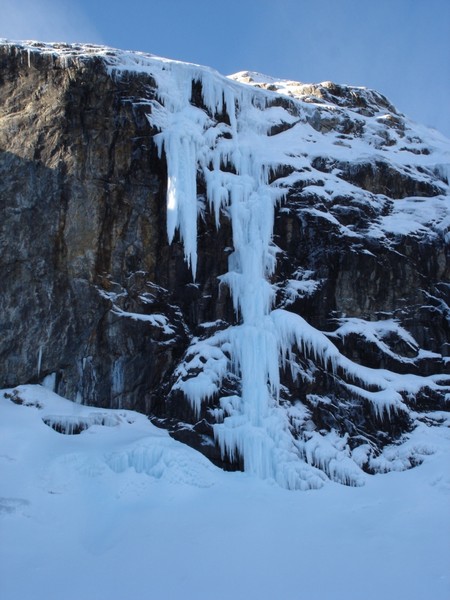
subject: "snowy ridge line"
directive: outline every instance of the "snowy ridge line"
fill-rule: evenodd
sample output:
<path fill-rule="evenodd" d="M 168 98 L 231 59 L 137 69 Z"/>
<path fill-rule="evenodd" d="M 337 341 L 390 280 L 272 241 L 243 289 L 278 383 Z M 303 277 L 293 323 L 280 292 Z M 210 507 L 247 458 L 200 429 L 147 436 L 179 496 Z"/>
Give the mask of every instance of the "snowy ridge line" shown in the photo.
<path fill-rule="evenodd" d="M 336 112 L 342 119 L 351 114 L 363 128 L 363 133 L 359 132 L 353 140 L 335 141 L 328 145 L 329 156 L 339 155 L 349 157 L 349 144 L 356 150 L 354 159 L 361 160 L 365 156 L 372 160 L 377 158 L 373 151 L 378 148 L 380 160 L 388 160 L 398 166 L 419 164 L 432 166 L 448 186 L 450 179 L 450 152 L 448 146 L 448 139 L 437 131 L 413 122 L 399 113 L 378 91 L 367 88 L 324 82 L 320 84 L 306 84 L 272 78 L 265 75 L 257 74 L 260 81 L 247 81 L 256 74 L 249 72 L 242 72 L 226 77 L 210 67 L 165 58 L 144 52 L 123 50 L 95 44 L 46 43 L 37 41 L 12 41 L 0 37 L 0 46 L 7 46 L 11 52 L 23 52 L 30 66 L 33 55 L 38 53 L 61 59 L 61 68 L 68 68 L 71 63 L 82 66 L 85 61 L 97 58 L 103 60 L 111 76 L 120 76 L 127 73 L 145 74 L 159 77 L 163 71 L 184 70 L 191 73 L 192 81 L 213 80 L 225 90 L 232 90 L 232 94 L 239 95 L 250 93 L 263 105 L 269 106 L 283 97 L 289 106 L 289 111 L 276 105 L 271 107 L 274 112 L 278 109 L 282 110 L 284 123 L 312 124 L 313 129 L 309 128 L 309 134 L 314 132 L 314 122 L 320 113 L 320 119 L 325 119 L 328 111 Z M 322 95 L 322 90 L 334 92 L 336 87 L 341 92 L 347 90 L 350 96 L 367 94 L 370 99 L 371 113 L 353 112 L 351 104 L 344 103 L 339 95 L 334 93 L 325 101 Z M 318 89 L 318 102 L 313 102 L 303 92 L 296 95 L 290 90 L 286 93 L 284 86 L 288 84 L 301 89 Z M 298 145 L 288 141 L 294 156 Z M 404 131 L 400 136 L 396 130 L 400 123 Z M 425 136 L 427 144 L 417 134 Z M 371 147 L 371 153 L 367 155 L 367 146 Z M 299 156 L 305 148 L 298 148 Z M 293 166 L 298 166 L 298 155 Z M 302 140 L 317 142 L 314 138 Z M 211 103 L 206 96 L 206 102 L 210 107 Z M 326 135 L 330 136 L 332 132 L 327 130 Z M 280 85 L 273 87 L 277 80 Z M 267 121 L 272 121 L 267 113 Z M 285 160 L 284 165 L 292 164 Z M 426 147 L 426 154 L 421 153 Z"/>

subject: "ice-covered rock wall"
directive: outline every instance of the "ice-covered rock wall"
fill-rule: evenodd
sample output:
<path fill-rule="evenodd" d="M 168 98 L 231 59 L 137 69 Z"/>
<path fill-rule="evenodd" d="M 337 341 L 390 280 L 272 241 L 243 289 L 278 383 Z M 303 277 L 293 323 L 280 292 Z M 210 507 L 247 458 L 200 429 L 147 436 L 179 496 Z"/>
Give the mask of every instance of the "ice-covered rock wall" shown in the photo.
<path fill-rule="evenodd" d="M 64 307 L 69 316 L 63 362 L 48 350 L 54 334 L 36 344 L 38 371 L 24 367 L 12 352 L 20 376 L 10 369 L 8 385 L 53 375 L 57 390 L 87 403 L 135 406 L 227 468 L 241 468 L 295 490 L 319 486 L 328 478 L 351 485 L 361 485 L 368 473 L 415 466 L 423 449 L 408 447 L 403 437 L 419 420 L 438 419 L 450 389 L 448 370 L 449 339 L 448 230 L 450 223 L 448 167 L 450 154 L 448 140 L 407 120 L 377 92 L 332 84 L 308 85 L 278 81 L 246 71 L 228 79 L 209 69 L 145 55 L 87 46 L 4 45 L 0 46 L 6 75 L 3 148 L 34 168 L 47 169 L 53 196 L 49 210 L 59 213 L 48 255 L 56 266 L 40 265 L 46 295 L 56 303 L 59 288 L 68 290 L 74 300 Z M 56 103 L 70 120 L 62 135 L 60 119 L 47 115 L 46 88 L 58 79 L 64 84 Z M 32 111 L 40 110 L 41 121 L 24 150 L 13 135 Z M 36 330 L 63 318 L 55 309 L 48 311 L 39 304 L 31 313 Z M 14 175 L 6 187 L 13 207 L 19 202 Z M 30 344 L 22 332 L 15 346 L 27 355 Z M 84 143 L 68 153 L 71 138 L 81 136 Z M 86 205 L 94 219 L 80 225 Z M 76 301 L 90 317 L 73 314 Z M 16 70 L 23 71 L 26 84 L 17 85 Z M 11 89 L 20 108 L 11 110 Z M 57 184 L 69 172 L 70 184 Z M 106 136 L 109 151 L 100 150 Z M 30 94 L 38 80 L 38 95 Z M 17 288 L 17 272 L 10 274 Z"/>

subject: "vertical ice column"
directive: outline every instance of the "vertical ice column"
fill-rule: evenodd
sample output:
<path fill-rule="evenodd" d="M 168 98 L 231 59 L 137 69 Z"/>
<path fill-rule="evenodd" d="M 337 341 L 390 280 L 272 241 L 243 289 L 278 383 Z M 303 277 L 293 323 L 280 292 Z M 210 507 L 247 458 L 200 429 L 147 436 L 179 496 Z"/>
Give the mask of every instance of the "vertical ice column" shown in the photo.
<path fill-rule="evenodd" d="M 252 425 L 261 426 L 261 420 L 266 416 L 271 400 L 268 383 L 274 388 L 278 389 L 278 359 L 276 338 L 268 316 L 273 303 L 274 291 L 267 278 L 273 271 L 273 256 L 271 252 L 271 245 L 274 214 L 273 197 L 270 193 L 262 166 L 257 164 L 252 155 L 252 148 L 244 143 L 240 143 L 238 152 L 234 153 L 235 167 L 238 175 L 236 183 L 230 188 L 230 209 L 233 237 L 234 253 L 230 256 L 228 273 L 222 278 L 229 285 L 236 312 L 242 316 L 242 325 L 237 328 L 232 337 L 234 357 L 241 374 L 244 411 L 249 418 Z M 239 132 L 235 131 L 235 136 L 239 143 Z"/>
<path fill-rule="evenodd" d="M 275 259 L 272 242 L 276 195 L 268 183 L 268 167 L 258 155 L 258 147 L 266 136 L 259 113 L 262 106 L 255 107 L 254 91 L 234 92 L 212 73 L 207 72 L 186 77 L 189 68 L 183 64 L 184 73 L 175 68 L 172 81 L 165 72 L 159 85 L 164 114 L 159 116 L 161 133 L 156 138 L 160 152 L 165 151 L 168 173 L 167 208 L 167 231 L 170 242 L 177 228 L 183 241 L 186 259 L 195 275 L 197 256 L 197 170 L 202 168 L 207 185 L 208 201 L 215 213 L 217 225 L 221 208 L 226 205 L 231 222 L 234 248 L 229 258 L 228 272 L 221 279 L 229 287 L 236 314 L 242 323 L 229 329 L 233 365 L 241 378 L 241 414 L 227 417 L 214 431 L 223 453 L 234 455 L 237 451 L 243 458 L 245 469 L 261 477 L 276 477 L 275 453 L 281 425 L 273 427 L 273 408 L 279 393 L 279 360 L 277 335 L 270 315 L 275 291 L 268 280 L 274 269 Z M 219 127 L 207 116 L 205 111 L 189 104 L 193 80 L 201 80 L 204 103 L 212 115 L 223 108 L 228 113 L 229 125 L 223 124 Z M 232 173 L 222 171 L 222 165 L 228 163 L 232 168 Z"/>
<path fill-rule="evenodd" d="M 176 230 L 180 230 L 180 237 L 183 242 L 185 259 L 195 279 L 197 264 L 197 185 L 196 180 L 197 166 L 196 143 L 187 133 L 179 132 L 175 130 L 170 135 L 164 137 L 164 144 L 167 160 L 168 177 L 167 186 L 167 232 L 169 243 L 173 241 Z"/>
<path fill-rule="evenodd" d="M 270 315 L 275 291 L 267 278 L 272 274 L 275 262 L 272 245 L 275 197 L 267 182 L 267 169 L 253 156 L 256 149 L 246 138 L 246 125 L 236 115 L 237 127 L 233 134 L 237 150 L 233 154 L 233 160 L 237 175 L 234 184 L 230 186 L 230 210 L 234 250 L 229 260 L 229 272 L 222 278 L 229 286 L 236 313 L 242 317 L 242 324 L 233 328 L 230 333 L 233 360 L 240 374 L 241 381 L 242 415 L 227 417 L 223 423 L 215 427 L 215 434 L 223 453 L 233 457 L 237 452 L 242 456 L 245 470 L 263 478 L 276 477 L 275 442 L 267 427 L 273 416 L 273 406 L 279 391 L 278 345 L 277 338 Z"/>

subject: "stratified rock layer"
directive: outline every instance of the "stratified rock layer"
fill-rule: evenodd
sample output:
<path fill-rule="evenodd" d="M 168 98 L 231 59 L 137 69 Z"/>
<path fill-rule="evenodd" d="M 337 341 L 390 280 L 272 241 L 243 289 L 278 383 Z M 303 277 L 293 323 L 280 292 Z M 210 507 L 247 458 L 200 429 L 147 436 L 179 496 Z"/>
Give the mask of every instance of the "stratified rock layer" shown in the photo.
<path fill-rule="evenodd" d="M 243 456 L 221 453 L 212 430 L 227 416 L 224 399 L 240 396 L 240 378 L 230 365 L 217 390 L 196 409 L 184 396 L 185 383 L 198 376 L 208 359 L 199 347 L 237 321 L 228 289 L 221 282 L 233 244 L 229 214 L 221 210 L 218 229 L 206 201 L 206 182 L 199 171 L 197 185 L 199 206 L 198 265 L 194 281 L 179 236 L 169 245 L 166 230 L 167 167 L 165 153 L 159 154 L 153 137 L 160 131 L 152 116 L 157 105 L 165 105 L 145 56 L 124 64 L 119 52 L 91 47 L 0 44 L 0 193 L 2 212 L 0 227 L 0 387 L 44 381 L 62 396 L 99 406 L 140 410 L 226 468 L 241 468 Z M 395 414 L 374 413 L 367 398 L 376 388 L 365 382 L 361 396 L 342 364 L 334 373 L 306 346 L 296 350 L 295 368 L 286 361 L 281 370 L 281 406 L 286 409 L 286 423 L 302 461 L 350 484 L 332 472 L 310 446 L 320 438 L 333 448 L 334 457 L 350 457 L 365 471 L 389 470 L 379 458 L 383 447 L 410 431 L 416 418 L 430 418 L 429 411 L 443 410 L 448 392 L 450 343 L 449 308 L 450 299 L 448 142 L 437 134 L 413 126 L 376 92 L 327 83 L 313 86 L 271 81 L 244 72 L 234 78 L 270 96 L 267 106 L 275 110 L 267 136 L 289 149 L 293 134 L 299 139 L 291 160 L 272 169 L 271 183 L 283 189 L 274 224 L 277 264 L 270 283 L 276 287 L 275 307 L 297 314 L 326 336 L 352 364 L 430 379 L 401 390 L 404 404 Z M 201 81 L 193 78 L 191 104 L 207 113 Z M 208 114 L 210 122 L 228 124 L 229 114 Z M 404 456 L 402 466 L 411 466 L 421 458 Z M 355 450 L 365 447 L 362 459 Z"/>

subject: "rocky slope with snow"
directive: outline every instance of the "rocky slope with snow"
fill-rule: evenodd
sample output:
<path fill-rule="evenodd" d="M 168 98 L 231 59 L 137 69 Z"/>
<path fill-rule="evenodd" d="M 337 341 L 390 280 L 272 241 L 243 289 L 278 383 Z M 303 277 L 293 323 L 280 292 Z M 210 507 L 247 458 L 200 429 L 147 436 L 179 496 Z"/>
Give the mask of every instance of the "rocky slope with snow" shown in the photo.
<path fill-rule="evenodd" d="M 2 290 L 1 294 L 0 387 L 40 382 L 66 398 L 101 407 L 139 410 L 226 469 L 244 469 L 293 489 L 319 488 L 328 479 L 359 486 L 370 473 L 407 469 L 419 463 L 430 448 L 408 443 L 408 435 L 417 425 L 441 423 L 450 391 L 450 258 L 450 143 L 443 136 L 408 120 L 376 91 L 333 84 L 304 85 L 245 72 L 226 78 L 207 68 L 140 54 L 92 46 L 53 45 L 0 43 L 0 196 L 3 204 L 0 231 Z"/>

